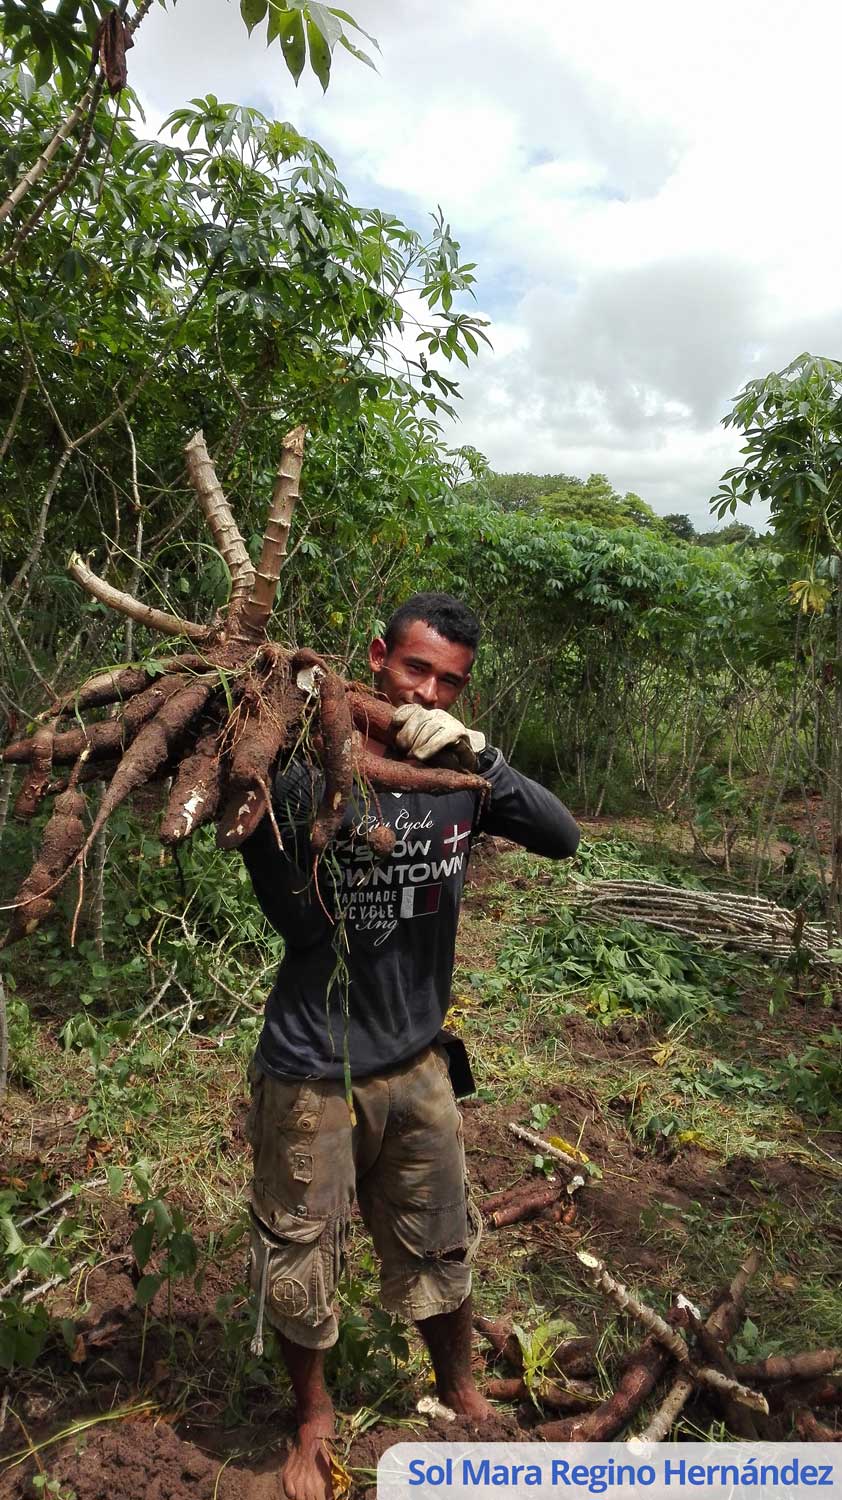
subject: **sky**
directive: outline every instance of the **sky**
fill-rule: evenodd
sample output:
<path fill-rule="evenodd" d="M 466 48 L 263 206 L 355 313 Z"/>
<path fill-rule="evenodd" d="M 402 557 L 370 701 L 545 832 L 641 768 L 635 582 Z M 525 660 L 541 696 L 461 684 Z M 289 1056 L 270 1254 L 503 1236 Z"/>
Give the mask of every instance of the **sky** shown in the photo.
<path fill-rule="evenodd" d="M 489 319 L 492 345 L 461 378 L 460 421 L 446 433 L 452 445 L 472 444 L 500 471 L 605 473 L 617 491 L 636 491 L 660 513 L 687 512 L 700 530 L 711 526 L 709 502 L 725 469 L 739 461 L 739 439 L 720 424 L 745 382 L 781 368 L 801 352 L 837 356 L 842 338 L 837 102 L 842 10 L 834 0 L 711 1 L 700 7 L 663 0 L 604 0 L 589 6 L 534 0 L 529 8 L 498 0 L 345 0 L 353 15 L 381 43 L 376 74 L 339 49 L 326 95 L 309 73 L 295 89 L 276 44 L 268 51 L 259 32 L 248 38 L 236 0 L 179 0 L 176 9 L 153 7 L 129 59 L 131 77 L 155 129 L 170 109 L 207 91 L 290 121 L 329 149 L 352 200 L 395 213 L 424 232 L 440 204 L 466 259 L 477 262 L 476 312 Z M 765 513 L 743 508 L 739 517 L 762 527 Z"/>

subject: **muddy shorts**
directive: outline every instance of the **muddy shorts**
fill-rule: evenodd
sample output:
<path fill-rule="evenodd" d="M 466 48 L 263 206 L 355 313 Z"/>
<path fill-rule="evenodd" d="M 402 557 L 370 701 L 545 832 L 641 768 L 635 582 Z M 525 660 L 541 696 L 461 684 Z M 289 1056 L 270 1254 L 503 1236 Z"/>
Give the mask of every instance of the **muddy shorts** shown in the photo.
<path fill-rule="evenodd" d="M 250 1280 L 269 1321 L 292 1342 L 311 1348 L 328 1348 L 338 1339 L 333 1300 L 342 1266 L 346 1233 L 355 1196 L 380 1260 L 382 1305 L 412 1321 L 458 1309 L 471 1290 L 471 1262 L 480 1239 L 481 1221 L 467 1186 L 460 1114 L 452 1090 L 443 1053 L 434 1046 L 394 1071 L 362 1080 L 352 1088 L 356 1121 L 352 1128 L 342 1080 L 277 1081 L 251 1066 L 252 1101 L 245 1129 L 254 1154 Z"/>

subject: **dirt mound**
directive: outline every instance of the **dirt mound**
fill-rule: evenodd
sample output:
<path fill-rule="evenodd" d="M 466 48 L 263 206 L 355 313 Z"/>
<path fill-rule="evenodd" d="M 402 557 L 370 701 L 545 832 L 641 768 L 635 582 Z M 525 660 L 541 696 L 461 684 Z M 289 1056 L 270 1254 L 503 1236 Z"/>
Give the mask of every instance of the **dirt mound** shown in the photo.
<path fill-rule="evenodd" d="M 275 1500 L 270 1476 L 261 1476 L 260 1482 L 229 1465 L 222 1472 L 219 1461 L 206 1457 L 195 1445 L 182 1441 L 167 1423 L 144 1423 L 130 1420 L 114 1425 L 95 1428 L 76 1439 L 69 1440 L 41 1458 L 50 1480 L 58 1480 L 63 1491 L 73 1490 L 78 1500 L 215 1500 Z M 32 1462 L 0 1480 L 1 1500 L 29 1500 L 35 1493 L 30 1481 L 37 1470 Z"/>

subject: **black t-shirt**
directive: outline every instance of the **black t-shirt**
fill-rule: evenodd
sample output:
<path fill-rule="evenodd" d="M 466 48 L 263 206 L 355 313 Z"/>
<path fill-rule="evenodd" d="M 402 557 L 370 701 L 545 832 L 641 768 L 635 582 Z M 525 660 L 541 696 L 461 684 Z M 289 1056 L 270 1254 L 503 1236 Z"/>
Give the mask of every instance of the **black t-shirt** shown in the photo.
<path fill-rule="evenodd" d="M 484 802 L 474 790 L 442 794 L 414 792 L 367 794 L 358 786 L 339 838 L 314 866 L 308 832 L 321 792 L 320 772 L 297 759 L 276 777 L 273 801 L 284 852 L 267 816 L 241 850 L 265 916 L 285 939 L 286 950 L 269 998 L 256 1060 L 267 1073 L 281 1077 L 341 1078 L 346 1045 L 352 1076 L 362 1077 L 394 1067 L 419 1053 L 440 1031 L 449 1003 L 459 909 L 471 843 L 479 831 L 502 836 L 539 855 L 562 859 L 575 853 L 580 834 L 571 814 L 551 793 L 509 767 L 498 751 L 487 750 L 479 764 L 492 789 Z M 365 823 L 389 823 L 398 837 L 392 854 L 379 859 L 358 835 Z"/>

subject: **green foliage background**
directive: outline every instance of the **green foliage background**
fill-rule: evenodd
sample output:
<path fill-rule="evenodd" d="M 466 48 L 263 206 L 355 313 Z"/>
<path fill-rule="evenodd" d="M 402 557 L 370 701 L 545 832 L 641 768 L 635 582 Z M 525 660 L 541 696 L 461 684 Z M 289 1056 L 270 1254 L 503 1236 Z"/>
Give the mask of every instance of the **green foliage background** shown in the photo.
<path fill-rule="evenodd" d="M 145 140 L 136 105 L 126 90 L 118 102 L 97 102 L 85 160 L 73 171 L 73 138 L 5 226 L 0 256 L 0 403 L 5 503 L 0 518 L 1 702 L 9 735 L 26 728 L 51 696 L 95 667 L 152 657 L 162 643 L 80 595 L 65 573 L 68 551 L 79 550 L 108 581 L 178 613 L 205 620 L 225 601 L 228 578 L 204 531 L 183 471 L 183 442 L 201 425 L 250 550 L 256 555 L 283 431 L 302 420 L 309 428 L 304 490 L 274 618 L 278 639 L 314 645 L 362 675 L 365 643 L 401 599 L 417 588 L 446 587 L 465 597 L 482 616 L 486 636 L 467 707 L 495 743 L 584 812 L 612 812 L 643 802 L 686 823 L 700 847 L 753 839 L 757 875 L 770 865 L 763 843 L 783 795 L 822 781 L 834 741 L 832 677 L 836 619 L 828 608 L 833 549 L 802 564 L 816 526 L 795 526 L 781 486 L 773 540 L 759 541 L 736 522 L 722 534 L 696 536 L 680 515 L 659 519 L 640 496 L 617 494 L 604 475 L 493 475 L 479 453 L 448 441 L 459 389 L 452 372 L 478 355 L 489 334 L 471 308 L 476 270 L 439 212 L 426 238 L 385 211 L 352 204 L 326 151 L 287 124 L 209 95 L 176 109 L 158 140 Z M 10 191 L 80 95 L 96 14 L 85 2 L 45 8 L 4 0 L 0 89 L 3 168 Z M 309 38 L 311 64 L 319 72 L 318 28 L 329 49 L 354 50 L 355 23 L 343 12 L 297 2 L 284 9 L 244 0 L 246 26 L 267 23 L 272 39 Z M 16 875 L 30 833 L 8 835 Z M 298 42 L 281 50 L 293 74 L 303 64 Z M 744 493 L 763 493 L 763 454 Z M 723 503 L 733 510 L 741 492 L 734 471 Z M 742 416 L 764 408 L 759 388 Z M 775 388 L 784 419 L 789 386 Z M 830 401 L 826 373 L 815 400 Z"/>

